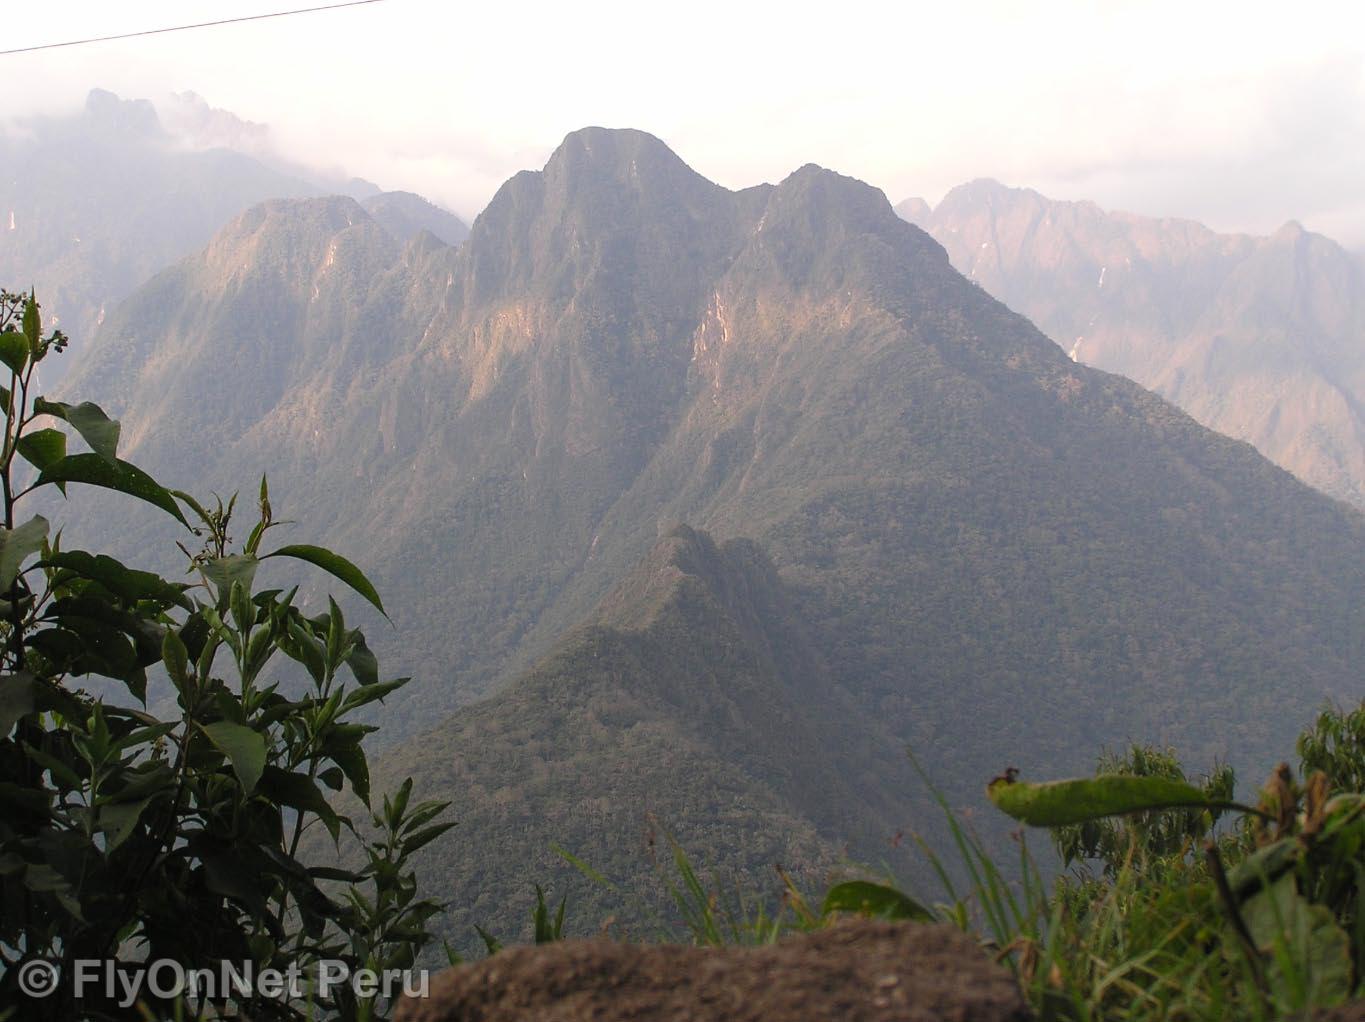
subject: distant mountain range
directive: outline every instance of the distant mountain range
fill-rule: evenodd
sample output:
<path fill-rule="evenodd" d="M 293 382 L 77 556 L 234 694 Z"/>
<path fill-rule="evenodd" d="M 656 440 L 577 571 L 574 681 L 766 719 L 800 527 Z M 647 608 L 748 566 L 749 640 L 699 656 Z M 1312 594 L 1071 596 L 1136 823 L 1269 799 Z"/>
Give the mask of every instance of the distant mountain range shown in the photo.
<path fill-rule="evenodd" d="M 172 486 L 227 492 L 270 470 L 276 509 L 374 574 L 397 626 L 370 628 L 386 671 L 417 678 L 384 712 L 385 736 L 405 738 L 375 769 L 384 778 L 419 775 L 427 793 L 455 799 L 464 824 L 426 852 L 429 880 L 472 921 L 523 903 L 535 874 L 520 858 L 555 841 L 597 864 L 642 868 L 649 811 L 700 857 L 751 870 L 773 855 L 800 869 L 823 869 L 843 848 L 875 860 L 900 828 L 932 828 L 901 749 L 913 747 L 957 806 L 981 805 L 984 781 L 1008 763 L 1037 778 L 1088 768 L 1100 746 L 1136 739 L 1175 743 L 1197 768 L 1221 757 L 1259 774 L 1325 699 L 1357 696 L 1365 635 L 1365 521 L 1130 381 L 1087 367 L 953 269 L 941 245 L 895 214 L 879 190 L 811 165 L 772 185 L 732 192 L 705 180 L 650 134 L 589 128 L 568 136 L 542 171 L 519 173 L 503 186 L 458 249 L 421 230 L 405 241 L 350 197 L 279 200 L 253 208 L 111 312 L 68 386 L 123 418 L 126 455 Z M 168 540 L 133 513 L 102 537 L 140 559 Z"/>
<path fill-rule="evenodd" d="M 35 287 L 51 318 L 73 337 L 88 339 L 116 304 L 158 271 L 206 244 L 214 233 L 249 206 L 270 198 L 316 196 L 345 190 L 373 206 L 381 223 L 405 241 L 418 226 L 431 230 L 448 243 L 460 242 L 468 231 L 456 217 L 406 193 L 383 194 L 367 181 L 345 180 L 269 157 L 264 129 L 209 106 L 190 93 L 167 104 L 169 128 L 149 101 L 123 101 L 108 91 L 94 90 L 79 115 L 29 119 L 0 129 L 0 280 L 13 289 Z M 44 382 L 55 383 L 53 366 Z"/>
<path fill-rule="evenodd" d="M 1290 223 L 1270 237 L 1217 234 L 1196 223 L 1107 212 L 1092 203 L 1054 201 L 1035 192 L 982 179 L 952 190 L 934 210 L 916 198 L 897 206 L 899 214 L 930 232 L 947 250 L 954 266 L 1009 306 L 1028 317 L 1078 361 L 1130 377 L 1163 395 L 1211 428 L 1254 444 L 1264 455 L 1331 495 L 1365 507 L 1365 263 L 1328 239 Z"/>

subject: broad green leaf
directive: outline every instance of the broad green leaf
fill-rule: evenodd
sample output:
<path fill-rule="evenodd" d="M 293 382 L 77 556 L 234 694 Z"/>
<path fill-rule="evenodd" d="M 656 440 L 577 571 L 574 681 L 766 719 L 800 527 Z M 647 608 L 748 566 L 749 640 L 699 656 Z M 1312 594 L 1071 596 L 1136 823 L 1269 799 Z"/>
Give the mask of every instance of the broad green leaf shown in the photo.
<path fill-rule="evenodd" d="M 34 711 L 36 707 L 36 696 L 37 682 L 33 676 L 25 672 L 21 672 L 11 675 L 0 675 L 0 739 L 6 738 L 19 719 Z"/>
<path fill-rule="evenodd" d="M 41 767 L 51 774 L 54 783 L 69 790 L 81 790 L 85 785 L 85 779 L 74 770 L 68 763 L 38 747 L 25 742 L 23 746 L 26 755 Z"/>
<path fill-rule="evenodd" d="M 181 639 L 172 628 L 167 628 L 163 641 L 162 650 L 162 660 L 171 679 L 178 689 L 182 688 L 188 675 L 189 666 L 188 659 L 188 650 Z"/>
<path fill-rule="evenodd" d="M 274 802 L 300 811 L 314 813 L 327 829 L 335 841 L 339 835 L 340 818 L 312 779 L 305 774 L 286 771 L 276 767 L 267 767 L 260 783 L 261 792 Z"/>
<path fill-rule="evenodd" d="M 386 823 L 392 828 L 396 829 L 404 817 L 413 787 L 413 777 L 407 777 L 392 798 L 385 796 L 384 805 Z"/>
<path fill-rule="evenodd" d="M 268 494 L 268 483 L 266 475 L 262 475 L 259 494 L 259 506 L 260 518 L 253 528 L 244 549 L 247 553 L 256 554 L 262 537 L 272 524 L 273 515 Z"/>
<path fill-rule="evenodd" d="M 384 682 L 364 685 L 347 695 L 343 704 L 343 711 L 349 711 L 378 700 L 382 701 L 385 696 L 407 684 L 412 679 L 404 677 Z"/>
<path fill-rule="evenodd" d="M 8 824 L 15 817 L 24 816 L 47 817 L 50 811 L 50 804 L 55 792 L 46 786 L 33 787 L 0 780 L 0 813 L 6 814 Z"/>
<path fill-rule="evenodd" d="M 348 585 L 366 599 L 387 617 L 379 595 L 363 572 L 349 560 L 324 548 L 305 544 L 297 544 L 282 547 L 265 555 L 262 559 L 272 557 L 290 557 L 302 560 L 321 568 Z"/>
<path fill-rule="evenodd" d="M 95 581 L 117 596 L 131 603 L 145 599 L 178 605 L 189 610 L 191 603 L 184 594 L 188 586 L 182 583 L 172 583 L 151 572 L 127 568 L 119 561 L 106 555 L 92 555 L 83 551 L 66 551 L 52 554 L 43 560 L 39 565 L 59 569 L 65 581 L 74 576 Z"/>
<path fill-rule="evenodd" d="M 0 591 L 8 591 L 17 577 L 23 562 L 26 558 L 42 549 L 43 542 L 48 534 L 49 524 L 41 515 L 34 518 L 12 530 L 0 527 Z"/>
<path fill-rule="evenodd" d="M 68 456 L 50 466 L 40 474 L 36 484 L 78 482 L 114 490 L 145 501 L 159 507 L 188 527 L 188 523 L 171 494 L 138 468 L 122 460 L 108 461 L 96 453 L 83 453 Z"/>
<path fill-rule="evenodd" d="M 1332 836 L 1337 830 L 1350 825 L 1365 817 L 1365 793 L 1346 792 L 1333 796 L 1324 807 L 1324 815 L 1325 821 L 1322 833 L 1323 838 Z"/>
<path fill-rule="evenodd" d="M 281 643 L 281 647 L 287 655 L 305 666 L 315 683 L 320 685 L 324 682 L 326 667 L 322 650 L 319 643 L 302 627 L 294 622 L 290 622 L 288 628 L 288 639 Z"/>
<path fill-rule="evenodd" d="M 1257 947 L 1269 956 L 1268 984 L 1284 1009 L 1295 1009 L 1304 1005 L 1323 1008 L 1342 1003 L 1350 994 L 1352 983 L 1351 940 L 1325 906 L 1310 903 L 1298 893 L 1294 875 L 1287 874 L 1242 904 L 1240 912 Z"/>
<path fill-rule="evenodd" d="M 368 807 L 370 803 L 370 781 L 366 756 L 362 748 L 358 744 L 331 753 L 331 757 L 342 770 L 351 783 L 352 789 L 357 796 Z"/>
<path fill-rule="evenodd" d="M 339 607 L 333 599 L 329 596 L 328 600 L 329 606 L 326 635 L 326 662 L 334 668 L 340 665 L 342 658 L 342 654 L 347 637 L 344 622 L 344 617 Z"/>
<path fill-rule="evenodd" d="M 100 807 L 98 811 L 98 826 L 106 835 L 106 852 L 111 852 L 120 846 L 133 832 L 142 812 L 152 800 L 150 796 L 137 801 L 129 801 L 107 804 Z"/>
<path fill-rule="evenodd" d="M 74 658 L 66 667 L 74 674 L 95 673 L 123 680 L 141 701 L 145 692 L 145 668 L 161 660 L 163 628 L 142 615 L 121 610 L 105 597 L 95 594 L 63 597 L 49 604 L 43 612 L 42 620 L 54 624 L 75 636 L 78 644 Z M 61 639 L 56 646 L 40 647 L 58 656 L 72 654 L 69 639 Z M 33 635 L 32 643 L 36 648 L 45 631 Z"/>
<path fill-rule="evenodd" d="M 1297 840 L 1283 839 L 1258 849 L 1239 863 L 1228 876 L 1230 888 L 1237 897 L 1244 898 L 1256 888 L 1279 878 L 1286 870 L 1296 865 L 1304 849 Z"/>
<path fill-rule="evenodd" d="M 117 792 L 117 799 L 108 800 L 126 802 L 164 795 L 171 793 L 176 785 L 176 773 L 165 760 L 150 760 L 143 759 L 129 773 L 129 782 Z M 164 730 L 164 726 L 159 726 L 156 732 L 158 736 L 170 733 Z M 172 727 L 179 727 L 178 723 L 172 721 Z M 149 737 L 150 733 L 140 737 Z"/>
<path fill-rule="evenodd" d="M 332 791 L 340 791 L 344 782 L 344 772 L 338 767 L 334 766 L 321 771 L 318 775 L 318 779 Z"/>
<path fill-rule="evenodd" d="M 0 362 L 17 374 L 22 372 L 30 354 L 29 342 L 24 335 L 15 331 L 6 331 L 0 334 Z"/>
<path fill-rule="evenodd" d="M 267 912 L 265 901 L 259 891 L 260 877 L 241 861 L 237 854 L 205 854 L 204 861 L 205 885 L 209 890 L 242 903 L 260 918 L 266 916 Z"/>
<path fill-rule="evenodd" d="M 63 627 L 47 628 L 34 633 L 28 641 L 30 647 L 40 652 L 60 670 L 77 676 L 93 674 L 121 680 L 136 699 L 145 703 L 146 679 L 144 665 L 138 663 L 138 650 L 118 628 L 93 619 L 78 619 L 66 618 Z"/>
<path fill-rule="evenodd" d="M 457 825 L 453 820 L 432 825 L 417 831 L 404 839 L 401 845 L 401 853 L 406 856 L 414 853 L 418 850 Z"/>
<path fill-rule="evenodd" d="M 249 584 L 245 584 L 239 580 L 233 582 L 230 590 L 229 601 L 229 608 L 234 623 L 239 632 L 246 633 L 252 628 L 255 622 L 257 608 L 251 599 Z"/>
<path fill-rule="evenodd" d="M 60 430 L 48 428 L 27 433 L 20 438 L 16 445 L 16 449 L 21 456 L 40 471 L 66 456 L 66 434 Z"/>
<path fill-rule="evenodd" d="M 98 405 L 87 401 L 74 405 L 61 402 L 52 402 L 40 397 L 34 401 L 34 413 L 51 415 L 68 422 L 81 436 L 95 453 L 111 464 L 115 463 L 121 427 L 118 421 L 110 419 Z"/>
<path fill-rule="evenodd" d="M 207 725 L 202 725 L 201 729 L 215 746 L 227 756 L 246 793 L 250 794 L 255 788 L 265 768 L 266 758 L 266 744 L 263 736 L 249 727 L 225 721 Z"/>
<path fill-rule="evenodd" d="M 258 558 L 246 555 L 233 554 L 207 562 L 201 566 L 201 571 L 215 589 L 220 603 L 225 602 L 232 592 L 233 584 L 239 582 L 245 590 L 249 592 L 254 582 L 254 578 L 259 565 Z"/>
<path fill-rule="evenodd" d="M 1035 784 L 1001 779 L 992 782 L 988 789 L 989 797 L 998 808 L 1013 818 L 1032 826 L 1053 827 L 1077 824 L 1105 817 L 1136 812 L 1189 808 L 1212 809 L 1246 809 L 1236 804 L 1209 799 L 1203 792 L 1189 784 L 1164 777 L 1109 774 L 1088 778 Z"/>
<path fill-rule="evenodd" d="M 331 807 L 312 779 L 305 774 L 286 771 L 276 767 L 266 768 L 261 784 L 261 790 L 281 804 L 297 809 L 319 813 L 331 811 Z"/>
<path fill-rule="evenodd" d="M 244 680 L 253 680 L 269 660 L 275 651 L 274 635 L 271 628 L 258 628 L 249 639 L 244 659 Z"/>
<path fill-rule="evenodd" d="M 428 823 L 447 809 L 451 805 L 449 801 L 428 800 L 421 803 L 408 814 L 402 828 L 402 833 L 406 834 L 416 830 Z"/>
<path fill-rule="evenodd" d="M 822 907 L 822 916 L 837 912 L 851 912 L 882 919 L 932 921 L 934 917 L 931 911 L 896 888 L 867 881 L 851 881 L 832 886 L 826 895 Z"/>
<path fill-rule="evenodd" d="M 228 629 L 215 609 L 209 606 L 202 606 L 199 612 L 209 627 L 212 635 L 218 642 L 227 644 L 232 650 L 235 656 L 241 656 L 240 642 L 239 638 L 235 633 Z M 201 675 L 204 674 L 201 663 Z"/>
<path fill-rule="evenodd" d="M 378 660 L 366 644 L 364 637 L 358 629 L 350 633 L 351 652 L 346 662 L 355 678 L 362 686 L 376 684 L 378 680 Z"/>
<path fill-rule="evenodd" d="M 23 883 L 29 890 L 40 893 L 47 893 L 71 889 L 70 883 L 53 867 L 44 863 L 30 863 L 24 873 Z"/>

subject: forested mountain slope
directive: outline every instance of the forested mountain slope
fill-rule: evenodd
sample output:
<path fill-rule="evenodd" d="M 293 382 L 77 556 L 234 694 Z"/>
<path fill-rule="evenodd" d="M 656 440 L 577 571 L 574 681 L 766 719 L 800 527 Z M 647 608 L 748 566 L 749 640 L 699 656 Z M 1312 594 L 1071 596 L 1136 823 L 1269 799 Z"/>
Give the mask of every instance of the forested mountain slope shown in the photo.
<path fill-rule="evenodd" d="M 572 927 L 594 927 L 609 916 L 639 932 L 648 906 L 666 917 L 664 887 L 655 870 L 675 879 L 670 836 L 695 857 L 697 868 L 771 892 L 781 887 L 775 864 L 809 887 L 824 881 L 851 847 L 871 858 L 895 857 L 895 831 L 928 802 L 894 737 L 864 712 L 823 658 L 770 562 L 752 542 L 738 539 L 717 547 L 708 536 L 681 525 L 662 539 L 587 620 L 567 634 L 544 659 L 504 688 L 382 759 L 375 783 L 392 788 L 408 776 L 419 778 L 427 795 L 450 800 L 458 827 L 424 853 L 420 872 L 452 907 L 441 928 L 462 945 L 475 942 L 474 924 L 516 927 L 529 917 L 534 882 L 549 884 L 555 897 L 570 896 Z M 621 890 L 590 882 L 553 851 L 557 846 L 580 856 Z"/>
<path fill-rule="evenodd" d="M 640 132 L 588 129 L 569 136 L 541 172 L 520 173 L 503 187 L 458 250 L 422 233 L 402 247 L 358 205 L 343 199 L 274 203 L 248 212 L 208 247 L 141 290 L 109 319 L 73 392 L 105 400 L 124 417 L 129 457 L 178 487 L 247 487 L 269 466 L 277 508 L 375 575 L 397 626 L 372 630 L 388 670 L 418 678 L 385 712 L 385 735 L 422 734 L 444 715 L 531 668 L 680 521 L 725 540 L 751 538 L 773 562 L 811 644 L 857 712 L 934 760 L 952 796 L 966 804 L 1005 762 L 1046 775 L 1088 767 L 1098 746 L 1134 738 L 1176 743 L 1199 766 L 1221 755 L 1245 766 L 1279 754 L 1322 699 L 1359 693 L 1365 553 L 1359 516 L 1129 381 L 1077 364 L 1037 329 L 955 272 L 938 243 L 898 217 L 878 190 L 810 165 L 777 185 L 730 192 L 698 176 L 659 141 Z M 130 524 L 122 540 L 145 550 L 151 537 Z"/>
<path fill-rule="evenodd" d="M 1196 223 L 1104 211 L 1091 203 L 1058 201 L 983 179 L 955 189 L 934 209 L 915 199 L 897 207 L 903 216 L 928 230 L 947 250 L 955 267 L 1014 309 L 1029 317 L 1078 361 L 1127 376 L 1163 395 L 1212 429 L 1252 443 L 1268 457 L 1329 494 L 1365 507 L 1365 269 L 1337 244 L 1292 222 L 1270 237 L 1218 234 Z"/>

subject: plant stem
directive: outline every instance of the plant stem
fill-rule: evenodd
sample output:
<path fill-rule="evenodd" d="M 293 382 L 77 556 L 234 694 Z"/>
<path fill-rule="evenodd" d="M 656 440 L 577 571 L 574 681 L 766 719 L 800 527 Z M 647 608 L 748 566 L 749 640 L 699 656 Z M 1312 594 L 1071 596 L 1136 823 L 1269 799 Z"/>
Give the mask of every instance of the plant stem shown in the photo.
<path fill-rule="evenodd" d="M 1235 897 L 1230 887 L 1220 854 L 1215 843 L 1211 840 L 1205 844 L 1204 854 L 1219 897 L 1224 906 L 1242 949 L 1250 965 L 1258 987 L 1264 997 L 1266 989 L 1260 952 L 1241 914 Z"/>

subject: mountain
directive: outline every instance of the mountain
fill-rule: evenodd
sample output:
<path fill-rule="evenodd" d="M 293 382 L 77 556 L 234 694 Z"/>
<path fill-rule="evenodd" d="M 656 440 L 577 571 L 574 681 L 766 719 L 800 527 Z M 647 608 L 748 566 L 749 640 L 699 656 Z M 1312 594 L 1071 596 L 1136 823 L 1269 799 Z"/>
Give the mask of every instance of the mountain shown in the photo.
<path fill-rule="evenodd" d="M 913 747 L 956 806 L 982 805 L 982 784 L 1009 763 L 1036 777 L 1089 769 L 1100 746 L 1137 739 L 1176 744 L 1193 769 L 1230 759 L 1254 783 L 1325 699 L 1357 696 L 1364 643 L 1365 525 L 1359 515 L 1128 380 L 1074 362 L 1038 329 L 953 270 L 941 245 L 898 217 L 877 189 L 812 165 L 775 184 L 732 192 L 703 179 L 658 140 L 642 132 L 586 129 L 568 136 L 543 169 L 509 179 L 456 249 L 424 231 L 402 246 L 355 201 L 338 198 L 273 202 L 246 212 L 201 252 L 160 275 L 111 314 L 69 389 L 122 415 L 127 456 L 172 486 L 225 493 L 269 469 L 276 513 L 306 523 L 291 539 L 331 544 L 374 575 L 396 624 L 369 629 L 386 671 L 417 679 L 384 709 L 382 740 L 406 739 L 377 770 L 394 777 L 410 767 L 471 820 L 461 854 L 516 861 L 478 837 L 483 826 L 534 844 L 546 833 L 525 820 L 561 820 L 571 842 L 572 790 L 550 777 L 558 742 L 584 752 L 568 777 L 651 771 L 650 755 L 680 749 L 674 783 L 744 793 L 747 814 L 801 840 L 813 867 L 846 826 L 862 855 L 879 847 L 863 809 L 830 814 L 839 793 L 904 789 L 901 745 Z M 170 545 L 137 514 L 103 537 L 141 560 Z M 831 785 L 821 789 L 754 719 L 763 698 L 793 723 L 789 745 Z M 718 557 L 650 552 L 681 523 L 714 536 Z M 629 750 L 610 710 L 628 695 L 658 741 Z M 878 834 L 935 825 L 893 796 Z M 649 772 L 664 826 L 703 796 L 668 793 Z M 665 579 L 692 575 L 698 604 L 667 603 Z M 475 774 L 485 734 L 500 736 L 496 770 Z M 579 850 L 589 860 L 616 855 L 607 839 Z M 724 835 L 697 851 L 703 859 L 733 845 Z M 797 653 L 764 667 L 764 648 Z M 615 673 L 590 670 L 595 647 Z"/>
<path fill-rule="evenodd" d="M 983 179 L 954 189 L 933 211 L 919 199 L 899 205 L 899 214 L 930 232 L 948 251 L 954 266 L 1008 305 L 1027 316 L 1077 360 L 1128 376 L 1161 394 L 1211 428 L 1254 444 L 1266 456 L 1326 493 L 1365 507 L 1365 267 L 1335 243 L 1292 222 L 1268 238 L 1217 234 L 1191 221 L 1153 219 L 1105 211 L 1091 203 L 1058 201 Z"/>
<path fill-rule="evenodd" d="M 320 195 L 352 187 L 339 179 L 271 159 L 265 128 L 212 108 L 191 93 L 169 102 L 165 123 L 149 101 L 125 101 L 108 92 L 93 90 L 81 112 L 71 117 L 35 118 L 0 130 L 0 282 L 13 289 L 35 287 L 49 317 L 73 337 L 88 340 L 115 305 L 158 271 L 206 244 L 232 218 L 263 199 Z M 454 244 L 468 232 L 456 217 L 409 193 L 382 193 L 372 185 L 361 190 L 381 223 L 403 240 L 423 227 Z M 46 367 L 45 385 L 54 386 L 59 367 Z"/>
<path fill-rule="evenodd" d="M 39 119 L 0 135 L 0 217 L 0 279 L 15 287 L 35 287 L 49 312 L 74 337 L 88 337 L 113 306 L 158 270 L 203 245 L 231 217 L 264 198 L 317 194 L 315 186 L 267 167 L 254 158 L 225 149 L 185 150 L 162 127 L 154 108 L 147 101 L 124 101 L 108 92 L 92 90 L 83 111 L 74 117 Z"/>
<path fill-rule="evenodd" d="M 407 242 L 424 230 L 429 232 L 444 245 L 458 245 L 469 235 L 468 227 L 456 216 L 413 193 L 397 191 L 381 193 L 361 200 L 362 205 L 373 218 L 398 241 Z"/>
<path fill-rule="evenodd" d="M 593 929 L 606 918 L 639 923 L 642 903 L 662 912 L 655 865 L 672 875 L 670 835 L 685 849 L 706 853 L 694 864 L 724 877 L 762 878 L 765 889 L 780 887 L 774 863 L 808 887 L 839 866 L 844 841 L 890 852 L 895 826 L 923 803 L 896 742 L 853 698 L 814 646 L 785 585 L 757 544 L 743 539 L 717 545 L 706 535 L 680 525 L 665 536 L 593 613 L 535 666 L 422 741 L 406 744 L 384 759 L 375 782 L 395 788 L 408 775 L 454 801 L 450 814 L 460 825 L 419 863 L 419 870 L 457 896 L 441 928 L 452 940 L 471 944 L 475 925 L 529 919 L 533 878 L 571 901 L 570 926 Z M 576 852 L 623 890 L 589 882 L 552 850 L 556 846 Z"/>

